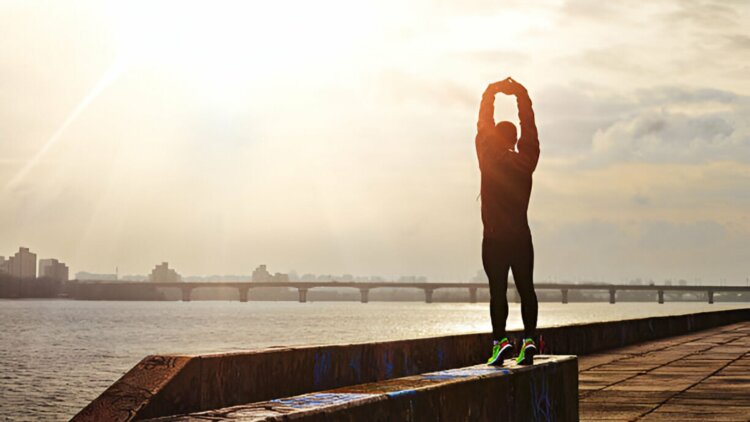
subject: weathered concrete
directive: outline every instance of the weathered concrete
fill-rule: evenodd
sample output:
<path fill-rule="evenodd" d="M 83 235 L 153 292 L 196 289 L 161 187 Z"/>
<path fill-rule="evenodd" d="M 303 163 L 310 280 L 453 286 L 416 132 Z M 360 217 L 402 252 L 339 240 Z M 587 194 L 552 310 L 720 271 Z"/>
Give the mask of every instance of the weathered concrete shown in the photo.
<path fill-rule="evenodd" d="M 92 421 L 101 420 L 122 421 L 194 412 L 255 402 L 436 371 L 475 365 L 485 360 L 491 343 L 491 334 L 485 333 L 375 343 L 281 348 L 235 353 L 195 356 L 149 356 L 109 388 L 98 398 L 74 417 L 74 421 Z M 542 352 L 569 355 L 581 355 L 750 319 L 750 309 L 588 324 L 542 329 L 540 335 L 546 347 Z M 521 333 L 511 333 L 516 339 Z"/>
<path fill-rule="evenodd" d="M 174 388 L 178 385 L 188 387 L 196 384 L 200 380 L 196 378 L 196 366 L 193 358 L 184 356 L 149 356 L 139 363 L 109 388 L 97 399 L 91 403 L 72 419 L 87 421 L 125 421 L 134 420 L 148 413 L 149 404 L 158 396 L 163 408 L 181 409 L 179 405 L 174 406 L 175 402 L 187 403 L 193 401 L 200 401 L 199 388 Z M 175 401 L 175 394 L 183 395 Z M 165 403 L 170 402 L 173 406 Z"/>
<path fill-rule="evenodd" d="M 612 350 L 605 353 L 591 355 L 580 358 L 579 379 L 581 421 L 611 420 L 676 421 L 750 421 L 750 322 L 745 322 L 713 329 Z"/>
<path fill-rule="evenodd" d="M 271 400 L 186 415 L 152 419 L 153 422 L 224 421 L 238 422 L 299 420 L 304 421 L 487 421 L 493 420 L 526 421 L 541 420 L 578 421 L 578 372 L 576 358 L 571 356 L 538 356 L 534 366 L 516 366 L 512 360 L 506 361 L 506 367 L 498 368 L 482 365 L 441 371 Z"/>

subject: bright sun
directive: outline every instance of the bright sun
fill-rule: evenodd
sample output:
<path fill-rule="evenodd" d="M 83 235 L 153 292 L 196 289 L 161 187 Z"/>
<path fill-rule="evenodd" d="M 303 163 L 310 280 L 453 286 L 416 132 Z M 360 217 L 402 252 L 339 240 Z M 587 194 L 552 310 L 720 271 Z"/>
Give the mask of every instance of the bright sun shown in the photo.
<path fill-rule="evenodd" d="M 372 35 L 372 12 L 369 4 L 342 0 L 306 1 L 222 1 L 202 2 L 180 1 L 134 1 L 109 3 L 108 12 L 124 59 L 130 63 L 166 66 L 182 73 L 188 73 L 208 79 L 216 79 L 224 83 L 236 83 L 294 66 L 302 67 L 307 63 L 329 63 L 353 50 L 356 45 Z"/>

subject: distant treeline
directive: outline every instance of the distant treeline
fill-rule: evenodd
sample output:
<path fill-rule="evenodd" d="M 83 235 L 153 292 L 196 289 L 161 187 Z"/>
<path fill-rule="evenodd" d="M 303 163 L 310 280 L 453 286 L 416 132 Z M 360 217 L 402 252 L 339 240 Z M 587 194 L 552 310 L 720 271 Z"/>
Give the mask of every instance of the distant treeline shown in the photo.
<path fill-rule="evenodd" d="M 166 300 L 164 293 L 146 283 L 142 286 L 112 285 L 81 283 L 74 280 L 64 282 L 47 278 L 21 279 L 4 274 L 0 274 L 0 298 L 20 299 L 25 298 L 67 298 L 85 300 Z"/>
<path fill-rule="evenodd" d="M 6 274 L 0 274 L 0 298 L 45 298 L 58 297 L 63 289 L 63 283 L 58 280 L 44 278 L 28 279 L 19 279 Z"/>

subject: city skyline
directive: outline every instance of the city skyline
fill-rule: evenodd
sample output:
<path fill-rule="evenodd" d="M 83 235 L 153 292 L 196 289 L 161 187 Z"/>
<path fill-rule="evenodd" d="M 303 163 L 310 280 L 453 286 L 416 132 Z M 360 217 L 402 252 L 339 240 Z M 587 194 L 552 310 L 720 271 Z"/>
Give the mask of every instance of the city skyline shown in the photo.
<path fill-rule="evenodd" d="M 196 274 L 184 275 L 177 273 L 175 268 L 170 268 L 168 262 L 162 261 L 153 268 L 150 273 L 138 273 L 120 274 L 119 268 L 115 267 L 115 273 L 97 273 L 79 269 L 71 280 L 110 280 L 133 281 L 157 281 L 162 282 L 211 280 L 215 281 L 240 280 L 249 280 L 258 281 L 262 278 L 266 281 L 278 280 L 305 281 L 383 281 L 416 282 L 457 281 L 486 282 L 487 278 L 483 270 L 477 270 L 475 275 L 462 279 L 432 279 L 423 275 L 394 275 L 388 276 L 325 272 L 321 273 L 299 272 L 292 268 L 284 272 L 269 273 L 266 264 L 259 264 L 252 272 L 231 274 L 227 273 Z M 646 276 L 627 279 L 594 279 L 589 277 L 567 278 L 550 278 L 538 281 L 549 282 L 578 282 L 680 285 L 694 284 L 717 285 L 748 285 L 750 278 L 744 280 L 710 279 L 705 281 L 701 278 L 669 277 L 661 279 Z M 30 252 L 30 248 L 21 246 L 15 255 L 24 254 L 34 257 L 28 266 L 28 273 L 33 266 L 34 275 L 27 274 L 18 278 L 45 277 L 64 281 L 69 279 L 69 270 L 68 265 L 54 258 L 40 259 L 38 274 L 36 270 L 36 254 Z M 8 270 L 11 261 L 0 255 L 0 271 L 17 277 L 19 276 Z"/>
<path fill-rule="evenodd" d="M 18 252 L 5 258 L 5 256 L 0 255 L 0 274 L 5 274 L 18 279 L 27 279 L 44 278 L 61 281 L 67 281 L 69 277 L 69 269 L 67 265 L 55 258 L 38 259 L 38 272 L 37 269 L 37 254 L 32 252 L 29 247 L 20 246 Z"/>

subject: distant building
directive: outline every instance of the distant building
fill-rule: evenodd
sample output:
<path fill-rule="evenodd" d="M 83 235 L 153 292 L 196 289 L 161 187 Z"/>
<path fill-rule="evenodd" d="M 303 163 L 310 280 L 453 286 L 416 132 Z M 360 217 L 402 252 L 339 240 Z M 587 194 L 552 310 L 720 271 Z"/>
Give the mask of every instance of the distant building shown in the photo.
<path fill-rule="evenodd" d="M 117 274 L 100 274 L 85 272 L 79 272 L 75 274 L 76 280 L 109 281 L 114 281 L 118 279 Z"/>
<path fill-rule="evenodd" d="M 181 277 L 174 269 L 170 269 L 167 262 L 163 262 L 154 268 L 149 276 L 149 281 L 152 282 L 166 283 L 173 282 L 180 282 L 182 281 Z"/>
<path fill-rule="evenodd" d="M 14 277 L 21 278 L 36 278 L 36 254 L 30 252 L 28 248 L 21 247 L 15 255 L 4 261 L 3 267 L 5 272 Z"/>
<path fill-rule="evenodd" d="M 56 259 L 40 259 L 39 262 L 39 278 L 47 278 L 60 281 L 68 281 L 69 275 L 69 270 L 66 264 L 60 262 Z"/>
<path fill-rule="evenodd" d="M 259 266 L 252 272 L 252 282 L 270 282 L 272 278 L 270 271 L 269 273 L 265 264 Z"/>
<path fill-rule="evenodd" d="M 289 276 L 286 274 L 279 273 L 277 272 L 271 277 L 271 281 L 274 282 L 282 283 L 289 282 Z"/>
<path fill-rule="evenodd" d="M 289 282 L 290 278 L 288 274 L 276 273 L 272 275 L 268 270 L 266 264 L 260 265 L 253 271 L 251 281 L 254 282 Z"/>
<path fill-rule="evenodd" d="M 7 261 L 4 256 L 0 256 L 0 273 L 9 273 L 9 269 L 6 268 Z"/>

